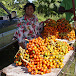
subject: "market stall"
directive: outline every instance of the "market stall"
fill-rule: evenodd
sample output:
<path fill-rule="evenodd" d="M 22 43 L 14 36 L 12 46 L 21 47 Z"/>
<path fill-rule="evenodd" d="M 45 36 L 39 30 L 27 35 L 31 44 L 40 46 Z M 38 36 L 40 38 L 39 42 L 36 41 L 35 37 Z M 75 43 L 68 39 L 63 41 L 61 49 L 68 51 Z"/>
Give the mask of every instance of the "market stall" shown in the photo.
<path fill-rule="evenodd" d="M 28 41 L 26 48 L 27 49 L 24 49 L 20 47 L 18 51 L 15 56 L 15 60 L 14 63 L 8 66 L 3 69 L 2 70 L 2 74 L 6 74 L 6 76 L 10 76 L 8 75 L 15 76 L 19 76 L 23 75 L 22 76 L 26 75 L 27 76 L 27 75 L 31 76 L 34 75 L 38 76 L 42 75 L 47 76 L 45 75 L 50 76 L 55 76 L 59 75 L 59 74 L 65 66 L 69 60 L 69 59 L 73 58 L 74 58 L 74 52 L 75 54 L 73 46 L 71 46 L 75 41 L 75 32 L 73 26 L 72 28 L 70 23 L 69 25 L 69 22 L 65 19 L 60 19 L 56 21 L 51 19 L 47 19 L 49 20 L 45 21 L 45 26 L 44 24 L 43 31 L 41 33 L 42 37 L 34 38 L 31 40 L 26 39 L 24 40 Z M 74 59 L 70 60 L 72 61 Z"/>
<path fill-rule="evenodd" d="M 3 69 L 2 70 L 3 73 L 7 75 L 5 76 L 34 76 L 32 75 L 28 72 L 28 71 L 26 67 L 22 66 L 16 66 L 14 62 L 13 64 L 12 64 L 7 67 L 6 67 Z M 55 68 L 51 69 L 51 72 L 43 75 L 44 76 L 55 76 L 59 75 L 60 71 L 61 73 L 62 67 L 61 69 L 59 68 Z M 74 50 L 70 50 L 69 53 L 64 56 L 64 61 L 63 59 L 64 66 L 65 66 L 67 62 L 68 62 L 70 58 L 73 58 L 74 54 Z M 37 74 L 36 76 L 42 76 L 38 74 Z"/>

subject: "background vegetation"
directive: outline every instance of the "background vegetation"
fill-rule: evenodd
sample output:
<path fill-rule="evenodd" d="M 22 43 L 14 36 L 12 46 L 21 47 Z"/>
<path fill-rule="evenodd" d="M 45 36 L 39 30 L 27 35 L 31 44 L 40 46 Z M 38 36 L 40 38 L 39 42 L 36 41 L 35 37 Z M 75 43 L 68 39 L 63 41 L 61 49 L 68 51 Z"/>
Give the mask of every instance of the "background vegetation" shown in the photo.
<path fill-rule="evenodd" d="M 47 17 L 52 16 L 58 16 L 59 18 L 60 15 L 58 11 L 58 9 L 60 5 L 60 2 L 61 4 L 62 0 L 34 0 L 33 3 L 35 4 L 36 8 L 35 14 L 41 15 L 41 18 L 43 16 L 47 18 Z M 10 13 L 13 11 L 17 11 L 17 15 L 18 17 L 22 17 L 24 13 L 23 8 L 24 5 L 28 2 L 30 1 L 26 0 L 17 0 L 17 2 L 14 1 L 16 0 L 0 0 L 1 3 L 8 9 Z M 7 12 L 0 7 L 0 16 L 8 15 L 7 14 Z"/>

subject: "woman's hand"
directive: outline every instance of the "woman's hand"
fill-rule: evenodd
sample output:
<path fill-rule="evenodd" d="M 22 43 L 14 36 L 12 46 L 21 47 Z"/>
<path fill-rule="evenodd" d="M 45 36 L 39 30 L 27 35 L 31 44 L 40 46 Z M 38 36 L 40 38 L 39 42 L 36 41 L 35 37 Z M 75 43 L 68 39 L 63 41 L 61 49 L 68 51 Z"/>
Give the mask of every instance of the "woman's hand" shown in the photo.
<path fill-rule="evenodd" d="M 73 13 L 74 9 L 73 8 L 66 10 L 64 7 L 60 6 L 59 8 L 59 12 L 62 13 L 68 12 Z"/>

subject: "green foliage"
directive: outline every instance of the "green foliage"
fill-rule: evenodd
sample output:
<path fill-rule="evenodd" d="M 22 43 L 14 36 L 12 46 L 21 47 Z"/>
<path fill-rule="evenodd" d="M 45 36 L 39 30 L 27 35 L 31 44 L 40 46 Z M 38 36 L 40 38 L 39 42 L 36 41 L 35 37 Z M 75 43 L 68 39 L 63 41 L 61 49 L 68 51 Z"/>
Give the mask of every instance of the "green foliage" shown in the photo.
<path fill-rule="evenodd" d="M 39 13 L 41 13 L 46 14 L 43 16 L 47 17 L 46 16 L 50 17 L 48 16 L 52 14 L 55 15 L 59 14 L 58 13 L 58 9 L 62 0 L 36 0 L 38 1 L 34 1 L 32 2 L 36 5 L 36 9 L 38 10 L 35 10 Z"/>
<path fill-rule="evenodd" d="M 38 14 L 34 13 L 37 15 L 38 19 L 39 23 L 40 22 L 44 21 L 48 19 L 52 19 L 56 21 L 57 20 L 61 18 L 65 18 L 65 14 L 60 14 L 52 15 L 54 14 L 50 15 L 48 16 L 50 17 L 46 16 L 45 18 L 45 14 Z"/>
<path fill-rule="evenodd" d="M 14 2 L 15 0 L 0 0 L 0 3 L 1 1 L 3 5 L 8 9 L 10 13 L 13 11 L 17 11 L 17 13 L 18 17 L 19 17 L 23 16 L 24 12 L 23 14 L 23 6 L 29 1 L 27 0 L 17 0 L 19 3 L 15 3 L 14 5 Z M 0 16 L 7 15 L 7 12 L 1 8 L 0 11 Z"/>
<path fill-rule="evenodd" d="M 35 4 L 36 8 L 36 12 L 34 13 L 43 14 L 45 18 L 46 17 L 49 17 L 51 15 L 52 16 L 53 15 L 57 16 L 55 15 L 58 15 L 58 7 L 59 7 L 62 0 L 34 0 L 33 3 Z M 3 5 L 8 9 L 10 13 L 13 11 L 17 11 L 17 15 L 18 17 L 22 17 L 24 15 L 23 6 L 29 1 L 27 0 L 17 0 L 19 3 L 15 3 L 14 5 L 14 2 L 15 0 L 0 0 L 0 3 L 1 1 Z M 5 15 L 7 15 L 7 12 L 1 8 L 0 11 L 0 16 Z"/>
<path fill-rule="evenodd" d="M 0 16 L 2 16 L 6 15 L 6 13 L 0 6 Z"/>

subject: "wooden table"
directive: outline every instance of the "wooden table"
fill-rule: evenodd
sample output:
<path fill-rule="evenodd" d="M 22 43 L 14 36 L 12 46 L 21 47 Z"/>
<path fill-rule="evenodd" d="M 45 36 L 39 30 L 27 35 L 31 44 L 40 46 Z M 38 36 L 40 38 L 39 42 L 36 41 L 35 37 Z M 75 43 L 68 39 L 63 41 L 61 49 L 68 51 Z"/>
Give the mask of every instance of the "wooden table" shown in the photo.
<path fill-rule="evenodd" d="M 29 73 L 27 68 L 23 66 L 16 66 L 15 63 L 12 64 L 2 69 L 2 76 L 6 76 L 4 75 L 5 73 L 6 75 L 7 76 L 43 76 L 41 75 L 37 74 L 38 75 L 32 75 Z M 58 68 L 54 68 L 56 69 L 51 69 L 51 73 L 43 74 L 43 75 L 44 76 L 56 76 L 60 73 L 63 68 L 62 69 Z M 74 50 L 70 50 L 69 53 L 67 53 L 64 57 L 64 61 L 63 59 L 64 66 L 65 66 L 67 62 L 68 62 L 70 58 L 74 56 Z"/>

